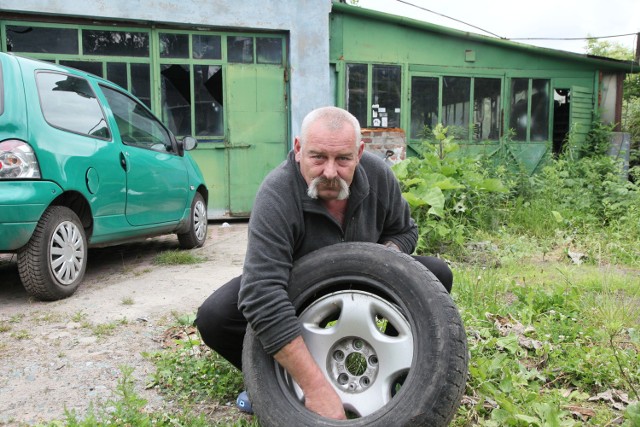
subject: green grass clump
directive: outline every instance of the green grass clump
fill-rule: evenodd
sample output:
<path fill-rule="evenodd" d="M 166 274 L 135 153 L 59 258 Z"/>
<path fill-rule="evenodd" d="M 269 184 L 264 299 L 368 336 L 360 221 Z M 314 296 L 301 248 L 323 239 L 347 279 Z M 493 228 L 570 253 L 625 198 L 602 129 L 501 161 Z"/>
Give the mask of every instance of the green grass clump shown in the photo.
<path fill-rule="evenodd" d="M 173 250 L 165 251 L 160 253 L 154 258 L 153 263 L 157 265 L 179 265 L 198 264 L 207 261 L 205 257 L 196 255 L 191 252 L 187 251 Z"/>

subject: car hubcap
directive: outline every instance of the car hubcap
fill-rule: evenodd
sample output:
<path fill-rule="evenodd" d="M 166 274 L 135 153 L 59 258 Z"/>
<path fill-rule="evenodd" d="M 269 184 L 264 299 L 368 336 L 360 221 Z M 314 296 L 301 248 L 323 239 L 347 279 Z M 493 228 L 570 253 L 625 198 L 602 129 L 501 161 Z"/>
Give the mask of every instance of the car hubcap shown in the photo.
<path fill-rule="evenodd" d="M 85 256 L 84 241 L 81 232 L 75 224 L 66 220 L 57 226 L 52 236 L 50 246 L 50 263 L 53 274 L 60 283 L 64 285 L 72 284 L 77 278 L 82 270 Z"/>
<path fill-rule="evenodd" d="M 205 205 L 203 201 L 198 201 L 194 207 L 193 219 L 195 235 L 198 241 L 202 241 L 206 237 L 207 227 L 207 218 Z"/>
<path fill-rule="evenodd" d="M 361 291 L 341 291 L 327 295 L 316 301 L 304 310 L 300 316 L 304 340 L 314 358 L 336 390 L 348 413 L 361 417 L 371 414 L 389 402 L 400 387 L 410 368 L 413 358 L 413 339 L 409 322 L 395 305 L 374 294 Z M 302 401 L 303 395 L 298 386 L 294 384 L 293 389 L 298 398 Z"/>

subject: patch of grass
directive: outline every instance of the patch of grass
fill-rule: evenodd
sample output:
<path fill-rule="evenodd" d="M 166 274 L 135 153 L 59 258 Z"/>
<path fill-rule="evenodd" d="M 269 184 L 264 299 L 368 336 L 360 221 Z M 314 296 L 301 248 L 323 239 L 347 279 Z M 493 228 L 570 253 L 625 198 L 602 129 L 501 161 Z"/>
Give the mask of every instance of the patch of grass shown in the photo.
<path fill-rule="evenodd" d="M 19 323 L 25 318 L 25 314 L 21 313 L 19 314 L 13 315 L 9 320 L 10 323 Z"/>
<path fill-rule="evenodd" d="M 83 310 L 79 310 L 71 316 L 70 320 L 77 323 L 81 323 L 85 322 L 85 321 L 88 316 Z"/>
<path fill-rule="evenodd" d="M 20 330 L 11 333 L 10 336 L 18 340 L 26 340 L 31 338 L 31 336 L 28 330 Z"/>
<path fill-rule="evenodd" d="M 160 388 L 163 392 L 180 401 L 202 402 L 213 401 L 225 402 L 230 400 L 234 401 L 243 388 L 243 382 L 242 373 L 216 353 L 211 351 L 201 341 L 193 326 L 179 325 L 173 329 L 171 342 L 165 344 L 171 346 L 169 350 L 146 355 L 155 363 L 157 369 L 152 379 L 152 386 Z"/>
<path fill-rule="evenodd" d="M 91 406 L 86 416 L 82 418 L 73 411 L 65 411 L 66 417 L 63 424 L 57 421 L 47 424 L 48 427 L 64 425 L 75 427 L 116 426 L 178 426 L 205 427 L 209 425 L 204 416 L 191 413 L 187 408 L 183 408 L 179 411 L 173 412 L 149 412 L 145 410 L 147 402 L 136 393 L 134 380 L 132 376 L 133 368 L 122 366 L 121 375 L 115 393 L 115 398 L 110 400 L 96 408 Z"/>
<path fill-rule="evenodd" d="M 4 322 L 0 322 L 0 333 L 8 332 L 11 330 L 11 326 L 6 322 L 2 321 Z"/>
<path fill-rule="evenodd" d="M 160 253 L 154 258 L 153 263 L 157 265 L 180 265 L 197 264 L 206 261 L 206 257 L 200 256 L 188 251 L 174 250 L 166 251 Z"/>
<path fill-rule="evenodd" d="M 117 327 L 123 325 L 125 325 L 129 322 L 124 318 L 117 321 L 99 324 L 87 324 L 86 328 L 87 327 L 92 330 L 93 334 L 99 337 L 109 336 L 113 334 Z"/>
<path fill-rule="evenodd" d="M 121 301 L 122 305 L 132 305 L 135 303 L 133 298 L 131 297 L 123 297 Z"/>
<path fill-rule="evenodd" d="M 473 266 L 460 266 L 456 272 L 454 295 L 466 326 L 470 352 L 470 374 L 465 401 L 452 425 L 456 426 L 477 425 L 513 426 L 522 425 L 610 425 L 626 413 L 636 410 L 630 403 L 637 399 L 640 388 L 640 335 L 637 330 L 640 314 L 640 291 L 637 287 L 637 271 L 634 278 L 620 272 L 596 272 L 593 266 L 568 266 L 549 263 L 542 265 L 529 265 L 517 270 L 510 266 L 485 271 Z"/>

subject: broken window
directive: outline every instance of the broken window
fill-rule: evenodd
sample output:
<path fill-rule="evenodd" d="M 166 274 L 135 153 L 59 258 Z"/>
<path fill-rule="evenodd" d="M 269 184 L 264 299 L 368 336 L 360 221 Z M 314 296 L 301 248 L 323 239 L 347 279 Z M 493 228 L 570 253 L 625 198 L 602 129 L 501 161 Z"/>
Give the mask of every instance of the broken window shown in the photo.
<path fill-rule="evenodd" d="M 474 78 L 474 103 L 473 122 L 474 126 L 473 133 L 473 141 L 496 140 L 499 138 L 499 127 L 500 123 L 499 116 L 501 97 L 501 80 L 494 78 Z"/>
<path fill-rule="evenodd" d="M 218 65 L 196 65 L 194 68 L 194 91 L 196 104 L 195 105 L 195 136 L 220 136 L 224 135 L 223 118 L 223 100 L 222 67 Z"/>
<path fill-rule="evenodd" d="M 191 126 L 191 104 L 190 81 L 190 69 L 189 65 L 181 64 L 165 64 L 161 66 L 161 96 L 162 114 L 163 122 L 167 124 L 170 130 L 176 135 L 182 136 L 187 135 L 192 135 Z"/>
<path fill-rule="evenodd" d="M 415 139 L 422 139 L 426 137 L 430 137 L 430 135 L 425 135 L 425 130 L 433 129 L 438 124 L 439 90 L 439 78 L 435 77 L 429 77 L 413 76 L 411 80 L 411 113 L 410 138 Z"/>
<path fill-rule="evenodd" d="M 470 88 L 471 78 L 467 77 L 461 77 L 443 76 L 442 103 L 442 122 L 444 126 L 448 127 L 448 135 L 464 141 L 469 140 L 470 98 Z"/>

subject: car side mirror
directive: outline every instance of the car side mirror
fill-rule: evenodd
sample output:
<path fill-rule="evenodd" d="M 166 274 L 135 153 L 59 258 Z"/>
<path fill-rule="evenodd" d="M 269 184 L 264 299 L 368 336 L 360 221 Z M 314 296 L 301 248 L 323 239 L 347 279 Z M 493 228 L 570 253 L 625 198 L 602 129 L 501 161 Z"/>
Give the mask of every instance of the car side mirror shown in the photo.
<path fill-rule="evenodd" d="M 197 139 L 193 137 L 189 136 L 185 136 L 182 140 L 177 141 L 178 151 L 179 156 L 183 156 L 185 151 L 194 150 L 197 146 Z"/>
<path fill-rule="evenodd" d="M 185 151 L 189 151 L 195 149 L 197 146 L 197 139 L 193 137 L 189 136 L 183 137 L 182 144 Z"/>

